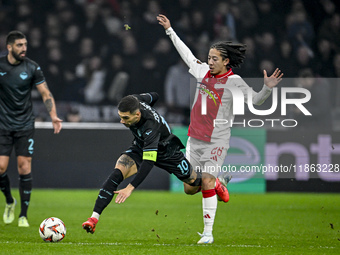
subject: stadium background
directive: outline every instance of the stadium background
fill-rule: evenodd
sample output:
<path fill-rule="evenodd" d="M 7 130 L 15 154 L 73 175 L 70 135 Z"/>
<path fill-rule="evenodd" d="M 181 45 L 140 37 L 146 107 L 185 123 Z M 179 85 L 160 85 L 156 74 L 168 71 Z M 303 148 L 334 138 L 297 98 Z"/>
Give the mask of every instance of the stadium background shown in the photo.
<path fill-rule="evenodd" d="M 289 112 L 289 117 L 299 119 L 299 126 L 292 129 L 266 126 L 255 130 L 260 141 L 254 141 L 245 134 L 246 129 L 235 129 L 235 137 L 245 140 L 256 148 L 261 160 L 252 163 L 257 165 L 273 163 L 286 165 L 295 164 L 338 164 L 340 151 L 339 119 L 340 107 L 340 19 L 339 4 L 335 1 L 326 0 L 314 1 L 272 1 L 268 0 L 192 1 L 188 0 L 168 1 L 146 1 L 136 0 L 128 1 L 102 0 L 96 1 L 76 0 L 72 1 L 2 0 L 0 4 L 0 55 L 6 54 L 5 38 L 9 31 L 16 29 L 26 33 L 28 40 L 28 56 L 41 65 L 50 88 L 55 97 L 59 114 L 65 121 L 65 128 L 60 135 L 54 136 L 48 126 L 49 119 L 39 96 L 33 91 L 34 106 L 37 122 L 35 157 L 33 163 L 34 187 L 97 188 L 112 168 L 116 157 L 130 143 L 131 137 L 126 129 L 119 128 L 116 105 L 121 97 L 128 94 L 155 90 L 162 96 L 157 108 L 171 123 L 174 130 L 183 136 L 188 123 L 189 102 L 175 97 L 175 89 L 190 98 L 190 89 L 182 86 L 168 89 L 171 78 L 176 79 L 169 71 L 173 68 L 181 70 L 178 55 L 155 18 L 161 12 L 168 16 L 175 30 L 199 59 L 205 61 L 210 43 L 219 40 L 229 40 L 243 42 L 248 45 L 247 58 L 241 68 L 233 71 L 246 79 L 257 91 L 262 85 L 262 70 L 266 69 L 270 73 L 276 67 L 280 67 L 286 78 L 281 87 L 304 86 L 306 78 L 313 78 L 312 100 L 307 108 L 312 110 L 313 118 L 307 119 L 297 115 L 293 108 Z M 268 175 L 254 178 L 256 183 L 232 184 L 231 189 L 244 192 L 291 191 L 340 192 L 339 173 L 320 174 L 308 172 L 298 175 Z M 165 172 L 154 170 L 141 188 L 166 189 L 176 190 L 176 186 Z M 237 147 L 231 147 L 227 160 L 242 165 L 248 152 Z M 14 158 L 12 157 L 9 172 L 13 179 L 16 174 Z M 271 99 L 262 108 L 270 107 Z M 125 30 L 124 24 L 130 25 L 131 29 Z M 253 118 L 248 111 L 246 118 Z M 91 126 L 89 122 L 100 124 Z M 107 122 L 118 124 L 106 125 Z"/>

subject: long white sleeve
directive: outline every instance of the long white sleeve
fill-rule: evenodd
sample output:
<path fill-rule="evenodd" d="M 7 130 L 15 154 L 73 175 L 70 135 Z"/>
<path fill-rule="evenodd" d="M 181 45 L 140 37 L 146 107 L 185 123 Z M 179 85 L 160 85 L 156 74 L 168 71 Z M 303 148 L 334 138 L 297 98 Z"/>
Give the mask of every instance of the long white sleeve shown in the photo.
<path fill-rule="evenodd" d="M 195 57 L 191 51 L 186 45 L 178 36 L 175 32 L 172 27 L 171 27 L 166 30 L 166 33 L 170 38 L 173 43 L 174 46 L 180 55 L 183 60 L 189 68 L 189 73 L 191 73 L 195 78 L 202 79 L 206 73 L 209 69 L 209 66 L 205 63 L 203 63 Z"/>

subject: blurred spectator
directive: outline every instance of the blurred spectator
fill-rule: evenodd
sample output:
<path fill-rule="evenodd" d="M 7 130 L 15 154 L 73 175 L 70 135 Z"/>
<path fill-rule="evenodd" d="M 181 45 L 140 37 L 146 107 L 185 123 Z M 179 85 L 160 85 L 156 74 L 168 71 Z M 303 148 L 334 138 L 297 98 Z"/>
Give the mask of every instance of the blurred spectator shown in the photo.
<path fill-rule="evenodd" d="M 246 54 L 246 60 L 242 63 L 241 68 L 233 68 L 234 73 L 246 78 L 262 77 L 262 70 L 260 73 L 258 69 L 259 63 L 259 59 L 256 53 L 255 48 L 256 50 L 256 45 L 254 39 L 251 37 L 245 37 L 242 42 L 246 45 L 246 51 L 245 56 Z"/>
<path fill-rule="evenodd" d="M 272 61 L 267 59 L 262 59 L 264 60 L 260 61 L 259 68 L 259 73 L 260 71 L 262 75 L 263 74 L 263 70 L 266 70 L 268 74 L 269 73 L 273 73 L 275 69 L 275 65 Z"/>
<path fill-rule="evenodd" d="M 292 47 L 289 41 L 287 40 L 282 40 L 280 44 L 280 56 L 279 58 L 280 68 L 284 74 L 285 77 L 287 78 L 292 77 L 296 77 L 294 76 L 296 73 L 296 65 Z"/>
<path fill-rule="evenodd" d="M 45 74 L 47 80 L 48 78 L 48 85 L 55 98 L 55 100 L 63 100 L 63 95 L 65 83 L 64 78 L 64 68 L 63 70 L 64 64 L 63 66 L 64 61 L 62 52 L 60 48 L 58 47 L 54 47 L 49 49 L 47 55 L 48 63 L 45 68 L 46 69 Z"/>
<path fill-rule="evenodd" d="M 275 63 L 277 66 L 279 62 L 279 52 L 277 49 L 277 47 L 274 34 L 270 32 L 264 32 L 264 33 L 256 37 L 258 47 L 256 47 L 258 57 L 259 55 L 263 59 L 268 59 Z"/>
<path fill-rule="evenodd" d="M 229 3 L 225 1 L 220 1 L 216 6 L 213 13 L 212 14 L 213 19 L 212 23 L 213 29 L 214 34 L 212 35 L 214 39 L 220 35 L 221 27 L 222 26 L 227 26 L 229 31 L 229 36 L 233 41 L 237 41 L 236 36 L 237 36 L 236 31 L 236 25 L 234 16 L 231 11 Z"/>
<path fill-rule="evenodd" d="M 275 8 L 278 7 L 273 5 L 276 4 L 281 1 L 261 0 L 257 0 L 259 1 L 255 1 L 257 5 L 258 13 L 258 22 L 256 28 L 256 33 L 258 34 L 262 34 L 265 32 L 269 32 L 275 35 L 276 36 L 280 35 L 284 29 L 284 23 L 282 19 L 285 17 L 282 14 L 284 10 L 281 5 L 280 8 Z M 286 3 L 287 5 L 287 1 L 283 1 L 285 5 Z"/>
<path fill-rule="evenodd" d="M 139 51 L 136 39 L 131 32 L 129 34 L 127 30 L 122 38 L 122 48 L 123 46 L 122 53 L 123 57 L 126 63 L 126 66 L 129 66 L 130 70 L 135 70 L 138 68 L 140 68 L 139 55 L 138 56 Z"/>
<path fill-rule="evenodd" d="M 294 77 L 297 77 L 298 73 L 301 69 L 311 68 L 312 70 L 313 58 L 312 60 L 312 55 L 309 48 L 304 46 L 300 46 L 297 50 L 296 55 L 296 61 L 295 72 Z"/>
<path fill-rule="evenodd" d="M 160 72 L 159 67 L 157 60 L 153 54 L 149 53 L 145 53 L 142 58 L 138 68 L 132 73 L 130 86 L 128 89 L 127 93 L 138 94 L 153 91 L 158 93 L 160 97 L 160 101 L 164 101 L 164 75 Z"/>
<path fill-rule="evenodd" d="M 59 38 L 61 34 L 61 30 L 59 17 L 55 14 L 50 13 L 48 14 L 47 14 L 45 31 L 47 35 L 47 37 L 54 37 Z"/>
<path fill-rule="evenodd" d="M 319 32 L 319 37 L 324 38 L 325 38 L 331 42 L 333 50 L 340 51 L 340 14 L 336 13 L 330 18 L 324 21 L 320 27 Z"/>
<path fill-rule="evenodd" d="M 190 84 L 196 82 L 192 75 L 188 71 L 186 64 L 184 63 L 182 59 L 179 59 L 177 64 L 174 65 L 169 68 L 165 80 L 165 100 L 167 108 L 167 120 L 172 123 L 180 123 L 186 125 L 188 125 L 190 121 L 191 95 L 193 96 L 196 88 L 196 84 Z"/>
<path fill-rule="evenodd" d="M 93 38 L 94 46 L 95 47 L 97 52 L 102 52 L 104 49 L 105 43 L 108 39 L 109 34 L 107 30 L 101 15 L 100 14 L 100 7 L 94 2 L 93 2 L 84 6 L 84 8 L 86 20 L 84 28 L 84 35 L 88 37 Z"/>
<path fill-rule="evenodd" d="M 161 72 L 165 74 L 170 66 L 174 64 L 177 60 L 178 57 L 174 54 L 172 54 L 173 52 L 172 50 L 173 46 L 172 46 L 170 41 L 166 38 L 162 37 L 157 42 L 152 52 L 156 58 L 158 63 L 163 63 L 157 67 Z"/>
<path fill-rule="evenodd" d="M 106 73 L 105 79 L 104 90 L 106 95 L 106 99 L 105 103 L 112 104 L 118 104 L 122 97 L 126 94 L 125 92 L 128 85 L 130 77 L 126 69 L 122 56 L 118 54 L 112 55 L 110 63 L 107 68 Z"/>
<path fill-rule="evenodd" d="M 7 31 L 10 29 L 11 25 L 11 20 L 9 16 L 9 9 L 8 7 L 6 8 L 2 6 L 1 5 L 0 12 L 0 29 L 1 33 L 8 34 Z"/>
<path fill-rule="evenodd" d="M 209 47 L 213 41 L 220 40 L 242 41 L 247 45 L 246 60 L 241 68 L 233 71 L 245 77 L 262 77 L 262 69 L 271 67 L 273 63 L 283 71 L 286 77 L 297 77 L 301 69 L 312 69 L 315 74 L 327 77 L 340 77 L 340 60 L 338 56 L 340 49 L 340 22 L 339 3 L 334 0 L 309 1 L 305 0 L 278 1 L 266 0 L 214 0 L 210 1 L 176 0 L 172 1 L 158 0 L 78 0 L 74 1 L 64 0 L 52 1 L 24 0 L 0 1 L 0 42 L 0 54 L 6 54 L 5 37 L 10 30 L 19 29 L 29 37 L 28 57 L 37 60 L 38 64 L 45 66 L 45 75 L 56 99 L 84 103 L 84 88 L 92 81 L 89 66 L 95 56 L 100 58 L 101 68 L 105 75 L 105 82 L 102 88 L 105 93 L 122 94 L 132 94 L 148 90 L 159 91 L 162 96 L 160 101 L 166 98 L 163 92 L 165 76 L 170 67 L 176 63 L 177 59 L 171 51 L 175 51 L 157 24 L 156 17 L 159 13 L 165 13 L 171 18 L 178 34 L 200 60 L 206 60 Z M 335 81 L 331 84 L 332 106 L 339 102 L 340 90 Z M 109 94 L 95 104 L 107 103 L 115 104 L 116 98 Z M 127 87 L 117 87 L 112 84 L 125 84 L 128 76 Z M 125 31 L 124 24 L 130 25 L 131 29 Z M 121 88 L 119 93 L 114 88 Z"/>
<path fill-rule="evenodd" d="M 249 36 L 253 36 L 255 32 L 255 30 L 258 20 L 258 16 L 255 4 L 250 0 L 231 0 L 231 12 L 232 12 L 236 22 L 237 36 L 239 40 L 243 40 L 244 37 Z"/>
<path fill-rule="evenodd" d="M 142 19 L 143 23 L 144 22 L 143 26 L 141 26 L 141 30 L 140 39 L 138 43 L 142 47 L 144 51 L 149 52 L 154 48 L 156 41 L 154 37 L 154 35 L 158 34 L 159 30 L 158 23 L 156 19 L 157 15 L 162 12 L 162 10 L 159 1 L 153 0 L 149 0 L 146 5 L 146 9 L 143 14 Z"/>
<path fill-rule="evenodd" d="M 331 46 L 331 44 L 327 39 L 323 38 L 322 38 L 318 40 L 317 45 L 317 56 L 316 56 L 318 60 L 315 64 L 315 67 L 316 73 L 323 77 L 332 77 L 334 76 L 334 72 L 332 68 L 328 68 L 333 65 L 333 60 L 334 52 Z"/>
<path fill-rule="evenodd" d="M 76 122 L 81 122 L 81 116 L 78 110 L 74 109 L 73 109 L 69 111 L 66 116 L 66 121 L 69 122 L 78 123 Z"/>
<path fill-rule="evenodd" d="M 299 10 L 291 14 L 290 20 L 288 25 L 287 30 L 288 37 L 293 47 L 293 50 L 296 51 L 300 46 L 304 46 L 309 48 L 310 49 L 311 49 L 315 35 L 312 24 L 307 20 L 307 15 L 304 9 L 303 10 Z"/>
<path fill-rule="evenodd" d="M 191 24 L 190 27 L 190 33 L 193 38 L 200 40 L 201 37 L 209 37 L 208 30 L 207 20 L 205 16 L 205 12 L 202 10 L 195 9 L 191 12 L 190 17 Z"/>
<path fill-rule="evenodd" d="M 333 63 L 334 69 L 334 71 L 336 79 L 332 79 L 334 86 L 332 86 L 332 95 L 334 95 L 333 98 L 333 105 L 337 107 L 340 107 L 340 99 L 339 101 L 340 95 L 340 53 L 337 53 L 334 57 Z"/>
<path fill-rule="evenodd" d="M 104 91 L 105 71 L 103 65 L 102 67 L 102 62 L 101 58 L 97 56 L 93 56 L 93 57 L 89 59 L 89 61 L 86 66 L 86 73 L 87 83 L 85 88 L 84 89 L 84 95 L 85 103 L 92 104 L 98 104 L 100 103 L 104 100 L 105 96 Z"/>
<path fill-rule="evenodd" d="M 322 128 L 323 132 L 325 130 L 331 129 L 332 125 L 331 114 L 331 102 L 330 85 L 326 79 L 320 78 L 316 78 L 313 73 L 311 69 L 304 69 L 299 72 L 299 76 L 296 79 L 296 86 L 307 89 L 311 94 L 311 99 L 302 105 L 311 113 L 311 116 L 306 115 L 299 109 L 295 106 L 292 106 L 291 110 L 294 119 L 298 121 L 298 127 L 307 129 L 314 128 Z"/>
<path fill-rule="evenodd" d="M 6 40 L 7 34 L 3 33 L 0 33 L 0 56 L 2 56 L 7 55 L 8 51 L 7 50 Z"/>
<path fill-rule="evenodd" d="M 45 66 L 46 62 L 46 49 L 44 43 L 43 45 L 43 40 L 44 40 L 42 31 L 40 27 L 34 27 L 29 30 L 28 36 L 29 40 L 29 41 L 27 50 L 29 55 L 36 56 L 35 58 L 34 58 L 37 63 L 42 66 Z"/>

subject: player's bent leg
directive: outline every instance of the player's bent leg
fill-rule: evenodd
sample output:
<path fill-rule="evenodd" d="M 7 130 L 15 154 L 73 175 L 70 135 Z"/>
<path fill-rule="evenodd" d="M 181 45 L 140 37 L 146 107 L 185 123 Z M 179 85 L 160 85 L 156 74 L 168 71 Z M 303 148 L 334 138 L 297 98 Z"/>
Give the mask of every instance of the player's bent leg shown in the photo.
<path fill-rule="evenodd" d="M 184 188 L 184 192 L 189 195 L 193 195 L 201 191 L 202 180 L 202 176 L 200 172 L 196 172 L 192 170 L 191 169 L 190 177 L 186 179 L 183 180 Z"/>
<path fill-rule="evenodd" d="M 95 231 L 96 225 L 102 212 L 112 200 L 114 195 L 114 191 L 116 191 L 118 186 L 123 180 L 136 173 L 137 173 L 137 167 L 135 162 L 132 158 L 123 153 L 117 161 L 116 166 L 114 170 L 103 184 L 96 201 L 94 207 L 92 216 L 86 221 L 82 224 L 83 229 L 84 229 L 89 233 L 94 233 Z"/>
<path fill-rule="evenodd" d="M 19 181 L 19 186 L 20 200 L 21 210 L 19 215 L 18 226 L 23 227 L 28 227 L 29 225 L 27 219 L 27 213 L 31 195 L 32 189 L 32 184 L 31 167 L 32 157 L 20 156 L 18 156 L 17 159 L 18 163 Z"/>

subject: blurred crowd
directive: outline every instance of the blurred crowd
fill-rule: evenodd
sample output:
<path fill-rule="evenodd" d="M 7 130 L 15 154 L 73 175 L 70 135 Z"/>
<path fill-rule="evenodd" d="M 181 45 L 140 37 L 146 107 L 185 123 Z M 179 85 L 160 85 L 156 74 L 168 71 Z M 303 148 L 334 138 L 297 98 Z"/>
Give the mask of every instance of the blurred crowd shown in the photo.
<path fill-rule="evenodd" d="M 245 78 L 263 78 L 263 68 L 271 74 L 276 66 L 281 69 L 286 77 L 340 78 L 340 3 L 335 0 L 175 0 L 6 0 L 0 0 L 0 55 L 6 54 L 5 37 L 10 30 L 19 30 L 26 34 L 28 41 L 28 57 L 40 64 L 45 75 L 48 84 L 57 102 L 57 107 L 62 102 L 92 106 L 116 105 L 123 95 L 153 91 L 160 93 L 161 101 L 173 122 L 180 122 L 185 124 L 185 120 L 175 116 L 188 116 L 190 104 L 190 92 L 189 85 L 191 78 L 163 29 L 157 22 L 156 17 L 160 13 L 166 15 L 177 33 L 199 60 L 206 61 L 209 47 L 213 42 L 223 40 L 246 43 L 247 47 L 245 63 L 233 71 Z M 328 91 L 325 96 L 331 108 L 339 107 L 340 89 L 337 79 L 330 79 L 322 84 Z M 69 110 L 70 116 L 77 115 L 77 111 Z M 81 116 L 76 116 L 75 121 L 81 121 Z"/>

